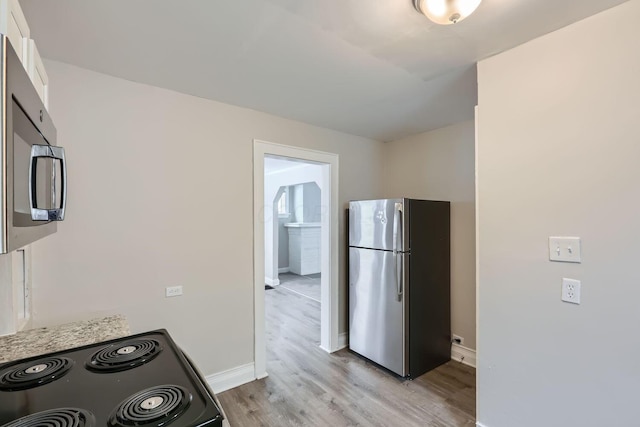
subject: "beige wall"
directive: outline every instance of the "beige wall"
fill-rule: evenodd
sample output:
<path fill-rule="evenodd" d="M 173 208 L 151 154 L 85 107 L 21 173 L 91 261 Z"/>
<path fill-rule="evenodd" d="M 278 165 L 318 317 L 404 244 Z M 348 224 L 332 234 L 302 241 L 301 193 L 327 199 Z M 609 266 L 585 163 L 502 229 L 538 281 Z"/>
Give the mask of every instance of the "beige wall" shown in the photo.
<path fill-rule="evenodd" d="M 451 285 L 452 307 L 452 332 L 463 337 L 465 347 L 476 349 L 475 286 L 475 228 L 474 121 L 469 121 L 385 144 L 384 148 L 385 166 L 385 193 L 387 197 L 404 197 L 451 201 L 451 256 L 452 268 Z"/>
<path fill-rule="evenodd" d="M 382 143 L 300 123 L 249 110 L 115 78 L 49 60 L 46 64 L 51 84 L 51 113 L 58 129 L 58 141 L 65 147 L 69 164 L 69 198 L 67 218 L 59 226 L 57 234 L 33 244 L 34 325 L 50 325 L 112 313 L 126 314 L 134 332 L 166 327 L 182 347 L 191 354 L 206 375 L 253 362 L 253 189 L 252 138 L 339 154 L 340 172 L 339 200 L 344 207 L 349 199 L 379 197 Z M 344 243 L 344 223 L 340 214 L 340 270 L 341 308 L 340 331 L 346 330 Z M 164 298 L 165 286 L 184 285 L 184 297 Z"/>
<path fill-rule="evenodd" d="M 639 425 L 637 413 L 640 341 L 639 337 L 640 257 L 640 64 L 638 45 L 640 38 L 640 1 L 634 0 L 479 63 L 479 278 L 478 421 L 487 427 L 570 426 L 594 427 Z M 548 237 L 556 235 L 581 236 L 583 260 L 582 264 L 555 263 L 548 260 Z M 578 306 L 561 302 L 561 279 L 565 277 L 582 280 L 582 304 Z"/>

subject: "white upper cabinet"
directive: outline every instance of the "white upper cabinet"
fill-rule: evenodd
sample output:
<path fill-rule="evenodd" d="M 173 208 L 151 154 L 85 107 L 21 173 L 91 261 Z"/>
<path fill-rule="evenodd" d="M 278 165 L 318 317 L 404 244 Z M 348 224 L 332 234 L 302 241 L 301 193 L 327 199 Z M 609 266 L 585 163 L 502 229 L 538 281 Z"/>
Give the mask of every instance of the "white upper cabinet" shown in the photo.
<path fill-rule="evenodd" d="M 28 71 L 29 75 L 47 111 L 49 107 L 48 96 L 48 86 L 49 84 L 47 74 L 43 63 L 36 46 L 35 41 L 30 38 L 28 52 L 29 50 Z"/>
<path fill-rule="evenodd" d="M 29 51 L 29 46 L 30 30 L 24 15 L 17 0 L 0 0 L 0 33 L 7 35 L 13 47 L 24 66 L 28 71 Z"/>
<path fill-rule="evenodd" d="M 42 61 L 34 41 L 30 37 L 30 30 L 25 17 L 17 0 L 0 0 L 0 33 L 7 35 L 9 40 L 33 82 L 34 86 L 47 110 L 49 106 L 48 93 L 48 78 Z"/>

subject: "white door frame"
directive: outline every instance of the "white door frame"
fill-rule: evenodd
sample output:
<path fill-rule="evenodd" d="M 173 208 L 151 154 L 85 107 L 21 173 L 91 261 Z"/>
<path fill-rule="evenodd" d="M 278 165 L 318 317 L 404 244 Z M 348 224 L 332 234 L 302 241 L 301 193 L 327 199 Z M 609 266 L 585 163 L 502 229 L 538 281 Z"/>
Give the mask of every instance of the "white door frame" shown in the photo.
<path fill-rule="evenodd" d="M 254 183 L 254 352 L 255 378 L 266 378 L 265 296 L 265 282 L 264 183 L 264 159 L 266 155 L 294 158 L 328 165 L 323 171 L 323 188 L 321 194 L 321 204 L 326 208 L 321 220 L 321 302 L 321 338 L 320 347 L 327 352 L 340 350 L 338 328 L 339 317 L 338 288 L 338 235 L 339 213 L 338 190 L 338 155 L 330 153 L 282 145 L 254 139 L 253 161 Z"/>

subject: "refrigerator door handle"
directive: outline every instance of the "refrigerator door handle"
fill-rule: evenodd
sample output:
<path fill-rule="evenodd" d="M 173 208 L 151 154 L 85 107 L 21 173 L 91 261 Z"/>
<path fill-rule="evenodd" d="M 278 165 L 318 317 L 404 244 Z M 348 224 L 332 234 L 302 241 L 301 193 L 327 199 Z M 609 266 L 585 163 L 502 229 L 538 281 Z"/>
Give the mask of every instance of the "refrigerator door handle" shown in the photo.
<path fill-rule="evenodd" d="M 397 256 L 399 254 L 396 254 L 396 271 L 397 293 L 397 300 L 402 301 L 403 294 L 404 288 L 404 253 L 399 253 L 400 257 L 400 269 L 398 269 Z"/>
<path fill-rule="evenodd" d="M 403 207 L 402 203 L 395 203 L 394 215 L 393 234 L 393 243 L 394 265 L 395 278 L 396 282 L 397 296 L 397 301 L 402 301 L 403 288 L 402 271 L 398 269 L 398 235 L 402 236 L 402 229 L 403 225 L 402 216 L 403 212 L 402 211 Z M 401 261 L 403 261 L 403 254 L 401 253 L 401 257 Z M 400 228 L 400 232 L 397 230 Z"/>
<path fill-rule="evenodd" d="M 393 251 L 398 253 L 398 241 L 400 238 L 400 251 L 404 250 L 403 249 L 404 243 L 402 240 L 403 236 L 403 226 L 404 228 L 403 219 L 403 203 L 395 203 L 394 215 L 393 230 Z"/>

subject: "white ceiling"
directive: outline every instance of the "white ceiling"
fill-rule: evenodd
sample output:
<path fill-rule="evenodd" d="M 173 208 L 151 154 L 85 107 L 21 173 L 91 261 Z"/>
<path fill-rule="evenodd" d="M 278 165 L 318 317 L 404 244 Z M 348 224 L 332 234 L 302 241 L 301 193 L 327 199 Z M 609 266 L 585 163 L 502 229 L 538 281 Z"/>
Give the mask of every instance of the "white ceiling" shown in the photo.
<path fill-rule="evenodd" d="M 146 0 L 20 0 L 42 56 L 111 75 L 266 112 L 312 124 L 385 141 L 433 129 L 472 118 L 477 98 L 475 63 L 482 59 L 621 3 L 626 0 L 484 0 L 475 14 L 454 26 L 440 26 L 433 24 L 413 9 L 412 0 Z"/>

